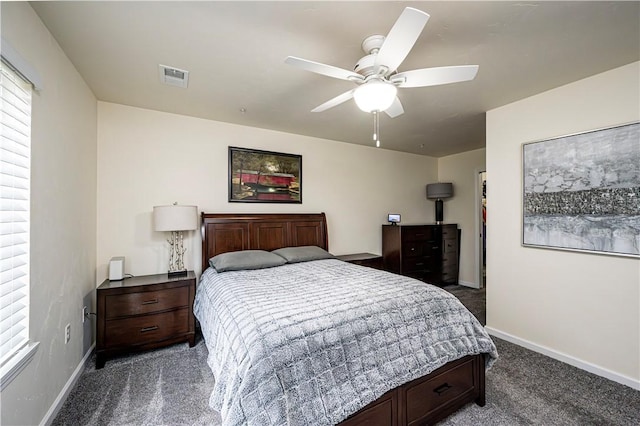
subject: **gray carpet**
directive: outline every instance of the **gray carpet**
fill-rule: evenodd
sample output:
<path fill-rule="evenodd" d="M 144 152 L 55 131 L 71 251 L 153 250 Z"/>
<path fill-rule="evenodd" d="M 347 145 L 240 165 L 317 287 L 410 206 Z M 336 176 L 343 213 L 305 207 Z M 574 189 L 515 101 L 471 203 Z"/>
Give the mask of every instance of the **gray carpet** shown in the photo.
<path fill-rule="evenodd" d="M 198 425 L 220 425 L 220 416 L 208 406 L 208 398 L 213 387 L 214 379 L 206 361 L 208 350 L 200 338 L 192 349 L 185 343 L 156 350 L 115 358 L 108 360 L 104 368 L 95 370 L 95 354 L 88 360 L 85 370 L 52 424 L 57 425 Z"/>
<path fill-rule="evenodd" d="M 85 370 L 52 424 L 59 425 L 220 425 L 220 415 L 208 407 L 208 400 L 214 379 L 206 363 L 207 351 L 203 341 L 199 340 L 193 349 L 184 344 L 109 360 L 103 369 L 95 370 L 95 359 L 90 359 Z M 469 404 L 439 424 L 442 425 L 640 425 L 640 392 L 496 338 L 500 358 L 486 376 L 486 407 Z M 457 286 L 444 288 L 457 296 L 484 324 L 484 290 L 475 290 Z"/>
<path fill-rule="evenodd" d="M 447 285 L 449 286 L 442 287 L 457 297 L 476 317 L 482 325 L 486 325 L 486 287 L 481 289 L 475 289 L 458 285 Z"/>

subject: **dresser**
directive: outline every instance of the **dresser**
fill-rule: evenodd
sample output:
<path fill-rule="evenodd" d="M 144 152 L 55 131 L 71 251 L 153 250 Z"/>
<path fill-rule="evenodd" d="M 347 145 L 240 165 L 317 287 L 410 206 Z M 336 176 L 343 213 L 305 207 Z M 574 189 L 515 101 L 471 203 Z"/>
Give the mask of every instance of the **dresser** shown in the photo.
<path fill-rule="evenodd" d="M 457 224 L 444 224 L 442 225 L 382 225 L 382 240 L 383 262 L 385 270 L 419 279 L 437 285 L 458 284 L 459 256 L 459 241 Z"/>
<path fill-rule="evenodd" d="M 195 321 L 192 309 L 195 293 L 196 278 L 193 271 L 189 271 L 186 276 L 169 278 L 167 274 L 139 276 L 119 281 L 106 280 L 97 288 L 97 321 L 96 368 L 102 368 L 109 356 L 126 352 L 150 349 L 185 341 L 192 347 L 195 342 Z"/>

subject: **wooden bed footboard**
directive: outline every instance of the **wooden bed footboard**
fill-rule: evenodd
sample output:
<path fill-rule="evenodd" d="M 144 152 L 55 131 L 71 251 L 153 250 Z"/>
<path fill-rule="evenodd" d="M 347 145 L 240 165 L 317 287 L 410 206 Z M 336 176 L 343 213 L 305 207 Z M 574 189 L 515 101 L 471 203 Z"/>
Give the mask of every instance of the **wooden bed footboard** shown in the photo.
<path fill-rule="evenodd" d="M 466 404 L 474 401 L 480 406 L 485 406 L 485 368 L 484 355 L 467 356 L 447 364 L 426 376 L 419 378 L 392 390 L 340 423 L 339 426 L 406 426 L 431 425 L 453 413 Z"/>

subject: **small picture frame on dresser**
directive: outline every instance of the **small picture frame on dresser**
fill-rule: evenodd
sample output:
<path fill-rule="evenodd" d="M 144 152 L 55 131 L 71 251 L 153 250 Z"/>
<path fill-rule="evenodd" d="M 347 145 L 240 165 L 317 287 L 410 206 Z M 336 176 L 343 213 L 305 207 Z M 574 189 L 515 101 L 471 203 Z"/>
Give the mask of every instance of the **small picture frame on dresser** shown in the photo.
<path fill-rule="evenodd" d="M 399 214 L 388 214 L 388 221 L 391 225 L 395 225 L 401 222 L 401 215 Z"/>

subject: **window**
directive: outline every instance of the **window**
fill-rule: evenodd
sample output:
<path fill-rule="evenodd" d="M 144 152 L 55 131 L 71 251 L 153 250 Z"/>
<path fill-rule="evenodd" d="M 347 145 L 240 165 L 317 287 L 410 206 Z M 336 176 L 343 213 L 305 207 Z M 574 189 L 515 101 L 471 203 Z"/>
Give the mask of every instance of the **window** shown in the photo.
<path fill-rule="evenodd" d="M 30 203 L 30 158 L 31 104 L 32 86 L 3 60 L 0 65 L 0 234 L 0 365 L 2 388 L 18 373 L 35 351 L 36 344 L 29 344 L 29 235 Z"/>

